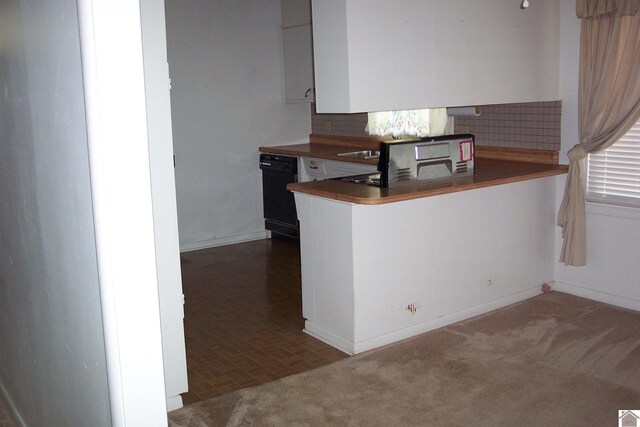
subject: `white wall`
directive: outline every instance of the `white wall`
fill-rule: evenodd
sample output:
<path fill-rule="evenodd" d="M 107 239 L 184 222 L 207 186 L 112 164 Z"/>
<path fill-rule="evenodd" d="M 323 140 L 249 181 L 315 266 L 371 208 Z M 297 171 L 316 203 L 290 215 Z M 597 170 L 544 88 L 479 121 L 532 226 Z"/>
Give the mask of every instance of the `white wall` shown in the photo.
<path fill-rule="evenodd" d="M 640 210 L 592 203 L 587 203 L 587 265 L 583 267 L 571 267 L 556 262 L 555 273 L 556 289 L 624 307 L 640 310 L 640 220 Z M 577 113 L 580 22 L 575 15 L 575 2 L 571 0 L 563 0 L 561 6 L 560 83 L 560 88 L 563 105 L 561 152 L 561 162 L 567 163 L 566 152 L 578 142 L 578 122 Z M 556 212 L 560 205 L 565 179 L 561 179 L 558 188 Z M 561 244 L 560 228 L 557 228 L 556 249 L 556 259 L 559 259 Z"/>
<path fill-rule="evenodd" d="M 35 426 L 107 426 L 111 424 L 92 210 L 84 103 L 76 2 L 72 0 L 52 0 L 44 2 L 28 2 L 14 0 L 0 2 L 0 183 L 0 390 L 25 424 Z"/>
<path fill-rule="evenodd" d="M 169 64 L 172 83 L 171 97 L 176 168 L 176 181 L 180 243 L 181 249 L 192 249 L 264 237 L 260 171 L 258 167 L 258 146 L 308 142 L 310 127 L 309 104 L 284 104 L 279 0 L 193 0 L 189 1 L 167 0 L 166 5 Z"/>

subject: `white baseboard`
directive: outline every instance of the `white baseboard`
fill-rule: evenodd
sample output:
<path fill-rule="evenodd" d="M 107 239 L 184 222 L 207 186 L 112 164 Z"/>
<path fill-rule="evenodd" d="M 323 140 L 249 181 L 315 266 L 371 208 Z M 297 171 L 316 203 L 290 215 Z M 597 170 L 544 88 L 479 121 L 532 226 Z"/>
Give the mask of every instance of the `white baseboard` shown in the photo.
<path fill-rule="evenodd" d="M 8 412 L 11 419 L 16 425 L 16 427 L 26 427 L 27 425 L 15 406 L 4 385 L 0 379 L 0 399 L 4 404 Z"/>
<path fill-rule="evenodd" d="M 304 332 L 313 337 L 349 355 L 353 355 L 354 354 L 352 342 L 306 320 Z"/>
<path fill-rule="evenodd" d="M 354 344 L 354 353 L 356 354 L 396 342 L 427 332 L 447 326 L 457 322 L 461 321 L 519 302 L 523 301 L 541 294 L 540 286 L 536 286 L 514 294 L 458 312 L 446 315 L 403 329 L 394 331 L 383 335 L 360 341 Z"/>
<path fill-rule="evenodd" d="M 536 286 L 505 297 L 458 312 L 450 314 L 415 325 L 375 337 L 356 342 L 351 342 L 328 331 L 308 321 L 305 322 L 305 332 L 318 339 L 350 355 L 357 354 L 399 341 L 464 320 L 479 315 L 519 302 L 523 301 L 541 294 L 540 286 Z"/>
<path fill-rule="evenodd" d="M 183 403 L 182 396 L 180 395 L 176 395 L 178 396 L 167 397 L 166 401 L 167 403 L 167 411 L 170 412 L 179 409 L 183 407 Z"/>
<path fill-rule="evenodd" d="M 265 231 L 262 231 L 253 233 L 229 237 L 212 239 L 207 241 L 185 244 L 180 246 L 180 252 L 186 252 L 234 244 L 265 239 L 267 236 Z"/>
<path fill-rule="evenodd" d="M 619 307 L 636 311 L 640 311 L 640 301 L 633 298 L 625 297 L 585 288 L 565 282 L 555 281 L 550 283 L 554 290 L 585 298 Z"/>

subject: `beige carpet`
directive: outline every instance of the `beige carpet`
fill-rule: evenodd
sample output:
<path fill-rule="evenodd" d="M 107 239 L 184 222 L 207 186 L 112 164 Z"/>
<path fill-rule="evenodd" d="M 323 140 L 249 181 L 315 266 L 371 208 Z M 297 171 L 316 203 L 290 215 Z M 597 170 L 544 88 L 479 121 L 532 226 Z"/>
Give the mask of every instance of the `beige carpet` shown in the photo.
<path fill-rule="evenodd" d="M 9 414 L 9 411 L 2 399 L 1 397 L 0 400 L 0 427 L 15 427 L 16 425 L 13 421 Z"/>
<path fill-rule="evenodd" d="M 640 409 L 640 313 L 622 309 L 561 293 L 552 292 L 503 309 L 311 371 L 194 404 L 170 413 L 170 426 L 498 426 L 507 425 L 530 426 L 616 426 L 618 409 Z"/>

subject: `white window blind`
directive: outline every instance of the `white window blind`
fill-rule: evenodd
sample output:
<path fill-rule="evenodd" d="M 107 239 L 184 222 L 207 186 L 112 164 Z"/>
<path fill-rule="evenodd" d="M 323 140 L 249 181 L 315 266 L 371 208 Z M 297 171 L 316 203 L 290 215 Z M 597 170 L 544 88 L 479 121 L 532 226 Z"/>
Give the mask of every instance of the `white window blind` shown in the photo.
<path fill-rule="evenodd" d="M 588 199 L 592 201 L 635 206 L 640 206 L 640 120 L 621 138 L 606 150 L 595 154 L 589 154 L 588 161 L 587 194 Z"/>

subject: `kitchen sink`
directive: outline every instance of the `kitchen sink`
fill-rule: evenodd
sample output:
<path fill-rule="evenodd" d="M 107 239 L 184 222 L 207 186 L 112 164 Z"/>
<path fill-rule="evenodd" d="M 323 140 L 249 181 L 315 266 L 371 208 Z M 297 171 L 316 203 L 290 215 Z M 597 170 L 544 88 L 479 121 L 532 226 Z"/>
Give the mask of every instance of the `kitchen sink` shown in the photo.
<path fill-rule="evenodd" d="M 339 153 L 338 156 L 343 157 L 363 159 L 377 159 L 380 155 L 380 151 L 374 150 L 361 150 L 359 151 L 347 152 L 343 153 Z"/>

